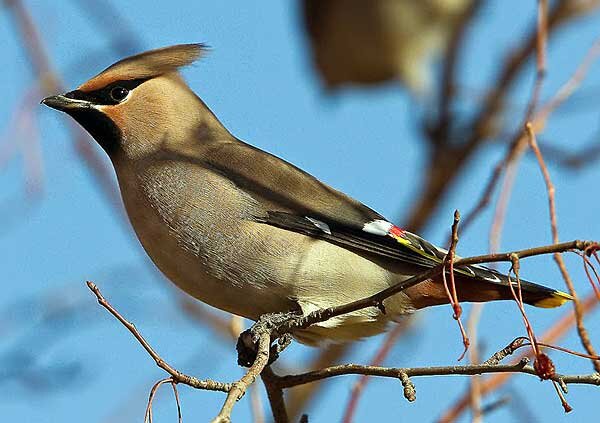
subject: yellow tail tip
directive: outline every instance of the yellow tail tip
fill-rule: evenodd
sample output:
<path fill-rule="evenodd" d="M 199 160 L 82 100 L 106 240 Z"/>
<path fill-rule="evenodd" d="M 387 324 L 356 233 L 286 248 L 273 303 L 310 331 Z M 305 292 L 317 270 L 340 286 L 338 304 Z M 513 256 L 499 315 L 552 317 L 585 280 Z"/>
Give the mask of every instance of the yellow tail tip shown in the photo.
<path fill-rule="evenodd" d="M 551 296 L 538 301 L 533 304 L 534 306 L 544 308 L 553 308 L 561 306 L 565 303 L 574 300 L 572 296 L 566 293 L 559 291 L 554 291 Z"/>

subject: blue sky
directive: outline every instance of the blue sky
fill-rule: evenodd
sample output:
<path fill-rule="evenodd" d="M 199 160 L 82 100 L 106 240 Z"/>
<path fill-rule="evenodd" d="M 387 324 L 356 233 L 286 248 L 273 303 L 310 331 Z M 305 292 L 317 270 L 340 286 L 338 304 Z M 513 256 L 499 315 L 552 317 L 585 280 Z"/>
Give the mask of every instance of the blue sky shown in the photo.
<path fill-rule="evenodd" d="M 5 294 L 0 297 L 0 376 L 0 416 L 7 421 L 141 421 L 149 386 L 163 375 L 128 334 L 95 304 L 83 281 L 93 279 L 119 310 L 132 319 L 170 363 L 198 376 L 231 381 L 242 374 L 235 363 L 233 342 L 219 342 L 213 333 L 187 318 L 174 304 L 175 292 L 152 268 L 129 228 L 106 200 L 76 153 L 67 130 L 67 116 L 36 106 L 32 116 L 39 138 L 11 129 L 12 115 L 35 81 L 10 16 L 4 9 L 0 15 L 0 53 L 5 57 L 0 74 L 4 101 L 0 102 L 0 152 L 17 145 L 39 146 L 43 167 L 43 191 L 37 196 L 27 196 L 27 162 L 20 149 L 0 169 L 0 246 Z M 426 158 L 418 124 L 425 105 L 416 103 L 400 87 L 392 85 L 371 91 L 351 89 L 329 98 L 311 68 L 296 1 L 237 2 L 169 1 L 149 6 L 142 0 L 117 3 L 127 26 L 111 18 L 97 22 L 73 2 L 25 1 L 41 31 L 53 62 L 72 88 L 121 57 L 110 48 L 108 35 L 132 29 L 141 50 L 183 42 L 205 42 L 213 49 L 206 58 L 184 72 L 190 84 L 235 136 L 288 160 L 401 224 L 420 185 Z M 482 89 L 497 69 L 497 56 L 519 41 L 519 35 L 534 18 L 535 2 L 491 1 L 478 18 L 460 71 L 461 81 L 471 88 Z M 407 404 L 396 381 L 373 379 L 360 405 L 356 421 L 389 419 L 396 416 L 432 422 L 466 388 L 467 378 L 416 378 L 417 402 Z M 413 366 L 454 363 L 462 349 L 450 308 L 440 307 L 419 314 L 414 330 L 396 346 L 385 363 L 392 366 Z M 546 197 L 540 173 L 533 160 L 526 158 L 520 169 L 502 242 L 503 250 L 550 243 Z M 577 173 L 550 166 L 556 187 L 561 239 L 599 238 L 597 184 L 600 168 L 596 163 Z M 576 410 L 566 419 L 551 385 L 520 375 L 505 392 L 523 399 L 534 419 L 542 421 L 578 421 L 595 416 L 596 388 L 574 386 L 567 397 Z M 501 144 L 485 147 L 460 177 L 458 187 L 445 200 L 423 234 L 436 243 L 445 241 L 454 208 L 467 212 L 477 200 L 492 169 L 505 149 Z M 542 94 L 548 98 L 571 74 L 599 33 L 597 14 L 565 30 L 550 44 L 548 77 Z M 578 113 L 559 110 L 540 139 L 575 150 L 598 138 L 598 110 L 592 93 Z M 514 303 L 495 303 L 485 308 L 480 330 L 485 356 L 524 333 Z M 338 421 L 355 378 L 328 381 L 323 401 L 308 411 L 313 422 Z M 180 387 L 185 421 L 205 421 L 217 413 L 224 396 Z M 491 211 L 487 211 L 459 241 L 461 255 L 486 253 Z M 522 265 L 524 275 L 559 288 L 563 284 L 551 258 L 533 259 Z M 157 421 L 176 421 L 171 392 L 163 390 L 155 406 Z M 521 79 L 513 97 L 515 122 L 520 122 L 520 109 L 530 91 L 532 73 Z M 554 354 L 560 371 L 568 373 L 589 372 L 588 362 Z M 563 310 L 528 310 L 539 333 L 561 314 Z M 379 344 L 380 338 L 357 344 L 350 361 L 367 362 Z M 516 421 L 520 402 L 489 415 L 488 422 Z M 593 66 L 581 92 L 598 93 L 600 66 Z M 568 260 L 581 293 L 589 291 L 578 258 Z M 295 344 L 288 353 L 290 366 L 315 351 Z M 234 421 L 248 421 L 250 407 L 246 398 L 235 407 Z M 592 338 L 600 340 L 596 314 L 587 319 Z M 581 349 L 576 338 L 571 335 L 561 345 Z M 38 324 L 48 314 L 54 316 L 49 325 Z"/>

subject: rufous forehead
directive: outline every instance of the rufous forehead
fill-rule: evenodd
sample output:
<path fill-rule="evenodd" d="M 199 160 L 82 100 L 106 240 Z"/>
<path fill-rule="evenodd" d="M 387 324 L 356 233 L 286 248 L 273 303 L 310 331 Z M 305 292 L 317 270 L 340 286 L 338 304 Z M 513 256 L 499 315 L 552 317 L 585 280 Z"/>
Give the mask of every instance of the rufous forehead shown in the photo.
<path fill-rule="evenodd" d="M 114 82 L 126 79 L 110 73 L 103 72 L 82 84 L 76 89 L 86 92 L 90 92 L 101 89 L 109 85 Z"/>

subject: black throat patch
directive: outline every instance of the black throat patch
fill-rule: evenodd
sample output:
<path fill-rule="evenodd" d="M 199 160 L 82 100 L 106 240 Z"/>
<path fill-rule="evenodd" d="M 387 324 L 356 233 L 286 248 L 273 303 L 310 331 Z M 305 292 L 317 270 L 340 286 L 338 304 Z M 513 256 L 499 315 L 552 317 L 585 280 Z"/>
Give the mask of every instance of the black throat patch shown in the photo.
<path fill-rule="evenodd" d="M 78 122 L 98 143 L 111 158 L 121 146 L 122 133 L 113 121 L 103 113 L 93 108 L 87 108 L 85 109 L 77 109 L 69 111 L 70 116 Z"/>

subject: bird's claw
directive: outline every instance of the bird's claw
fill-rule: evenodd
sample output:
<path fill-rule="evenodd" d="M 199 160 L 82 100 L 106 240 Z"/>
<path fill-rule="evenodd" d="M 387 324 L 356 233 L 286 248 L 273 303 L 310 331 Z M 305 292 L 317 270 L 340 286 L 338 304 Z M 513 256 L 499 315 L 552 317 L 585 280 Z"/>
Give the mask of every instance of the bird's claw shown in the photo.
<path fill-rule="evenodd" d="M 292 336 L 286 331 L 280 334 L 279 330 L 284 328 L 289 330 L 290 326 L 293 326 L 295 321 L 302 316 L 295 312 L 287 312 L 283 313 L 271 313 L 260 316 L 258 320 L 248 329 L 240 334 L 236 347 L 238 354 L 238 363 L 240 366 L 249 367 L 253 364 L 256 358 L 259 339 L 267 332 L 271 338 L 271 342 L 278 341 L 270 347 L 269 364 L 273 363 L 284 349 L 289 346 L 292 340 Z"/>

